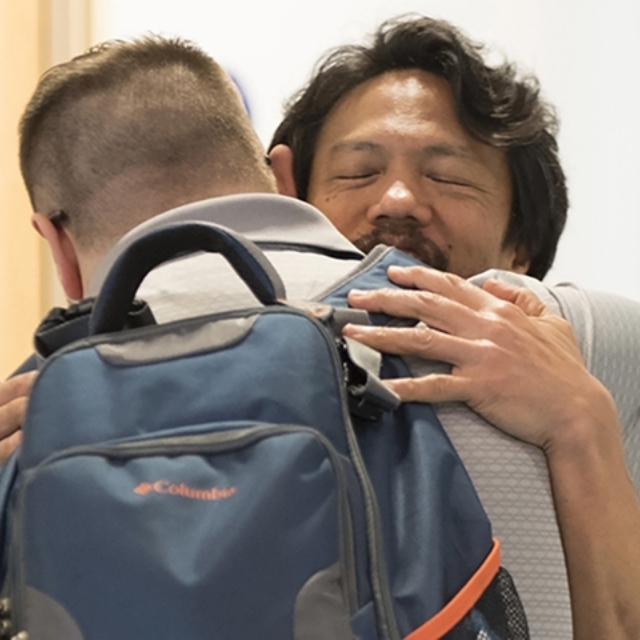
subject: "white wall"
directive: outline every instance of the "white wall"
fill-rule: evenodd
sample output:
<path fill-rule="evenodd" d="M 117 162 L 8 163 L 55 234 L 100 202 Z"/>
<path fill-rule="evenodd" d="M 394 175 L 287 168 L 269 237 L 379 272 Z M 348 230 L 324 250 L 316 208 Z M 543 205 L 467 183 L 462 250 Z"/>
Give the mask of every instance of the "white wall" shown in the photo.
<path fill-rule="evenodd" d="M 151 32 L 186 37 L 199 43 L 238 79 L 246 93 L 256 128 L 265 144 L 279 121 L 283 101 L 305 82 L 316 59 L 329 47 L 362 40 L 383 19 L 413 10 L 452 21 L 476 39 L 484 42 L 538 75 L 546 95 L 558 108 L 562 124 L 560 139 L 561 154 L 569 182 L 571 205 L 568 227 L 562 239 L 555 267 L 546 279 L 551 283 L 569 279 L 589 288 L 607 290 L 640 300 L 640 55 L 640 2 L 636 0 L 429 0 L 269 0 L 95 0 L 94 31 L 96 41 L 114 37 L 129 37 Z"/>

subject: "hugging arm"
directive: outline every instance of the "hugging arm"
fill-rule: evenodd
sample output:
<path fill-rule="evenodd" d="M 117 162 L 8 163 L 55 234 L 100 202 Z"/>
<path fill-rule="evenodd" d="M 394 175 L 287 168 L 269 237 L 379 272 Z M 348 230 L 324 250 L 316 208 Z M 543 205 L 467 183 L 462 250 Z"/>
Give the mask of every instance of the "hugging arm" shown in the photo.
<path fill-rule="evenodd" d="M 623 639 L 640 637 L 640 502 L 626 467 L 617 412 L 611 394 L 585 367 L 570 325 L 545 307 L 533 293 L 490 280 L 481 289 L 453 275 L 419 267 L 390 269 L 389 277 L 398 284 L 415 290 L 384 290 L 350 295 L 352 306 L 422 321 L 413 328 L 345 327 L 345 334 L 380 350 L 447 362 L 452 365 L 451 374 L 434 374 L 419 378 L 388 381 L 403 400 L 433 402 L 462 401 L 506 433 L 540 447 L 546 456 L 567 565 L 572 606 L 574 637 L 583 640 L 599 638 Z"/>
<path fill-rule="evenodd" d="M 21 427 L 24 420 L 28 395 L 35 376 L 35 372 L 27 372 L 0 382 L 0 464 L 4 463 L 20 443 L 22 435 Z"/>

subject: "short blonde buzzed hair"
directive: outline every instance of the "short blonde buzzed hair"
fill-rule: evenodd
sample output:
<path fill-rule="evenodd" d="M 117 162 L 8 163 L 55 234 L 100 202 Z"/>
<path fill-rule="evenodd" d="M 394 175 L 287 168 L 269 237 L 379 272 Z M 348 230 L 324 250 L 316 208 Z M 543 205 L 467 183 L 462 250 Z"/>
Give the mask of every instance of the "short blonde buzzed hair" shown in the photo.
<path fill-rule="evenodd" d="M 233 83 L 217 63 L 194 44 L 182 40 L 150 36 L 138 40 L 106 42 L 67 62 L 53 67 L 43 75 L 22 117 L 20 125 L 20 161 L 22 173 L 34 211 L 57 217 L 72 233 L 85 248 L 118 236 L 139 222 L 133 212 L 104 211 L 106 198 L 99 195 L 110 182 L 132 172 L 147 172 L 149 176 L 163 176 L 158 185 L 168 192 L 179 192 L 195 182 L 207 180 L 221 185 L 270 184 L 270 176 L 264 164 L 263 151 Z"/>

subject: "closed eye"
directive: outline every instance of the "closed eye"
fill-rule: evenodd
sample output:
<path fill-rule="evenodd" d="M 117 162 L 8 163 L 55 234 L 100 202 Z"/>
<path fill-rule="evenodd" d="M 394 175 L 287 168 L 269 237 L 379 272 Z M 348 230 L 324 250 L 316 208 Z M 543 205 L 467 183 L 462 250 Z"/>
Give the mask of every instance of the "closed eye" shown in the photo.
<path fill-rule="evenodd" d="M 457 186 L 464 187 L 473 187 L 474 185 L 460 179 L 440 176 L 439 175 L 427 174 L 426 177 L 433 181 L 441 184 Z"/>
<path fill-rule="evenodd" d="M 335 179 L 346 180 L 360 180 L 374 177 L 379 174 L 375 171 L 371 171 L 369 172 L 364 172 L 355 174 L 351 174 L 337 175 Z"/>

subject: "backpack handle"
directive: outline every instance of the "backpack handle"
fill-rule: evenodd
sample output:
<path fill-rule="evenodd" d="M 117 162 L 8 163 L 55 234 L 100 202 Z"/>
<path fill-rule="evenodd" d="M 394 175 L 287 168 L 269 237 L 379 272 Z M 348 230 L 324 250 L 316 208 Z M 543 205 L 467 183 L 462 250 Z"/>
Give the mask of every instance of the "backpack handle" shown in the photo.
<path fill-rule="evenodd" d="M 113 265 L 96 300 L 89 323 L 89 335 L 93 335 L 121 330 L 124 326 L 129 309 L 140 284 L 151 270 L 169 260 L 200 251 L 222 254 L 260 302 L 266 305 L 277 304 L 278 300 L 286 298 L 284 284 L 275 269 L 255 244 L 228 228 L 209 222 L 185 222 L 164 226 L 135 240 L 118 258 Z"/>

